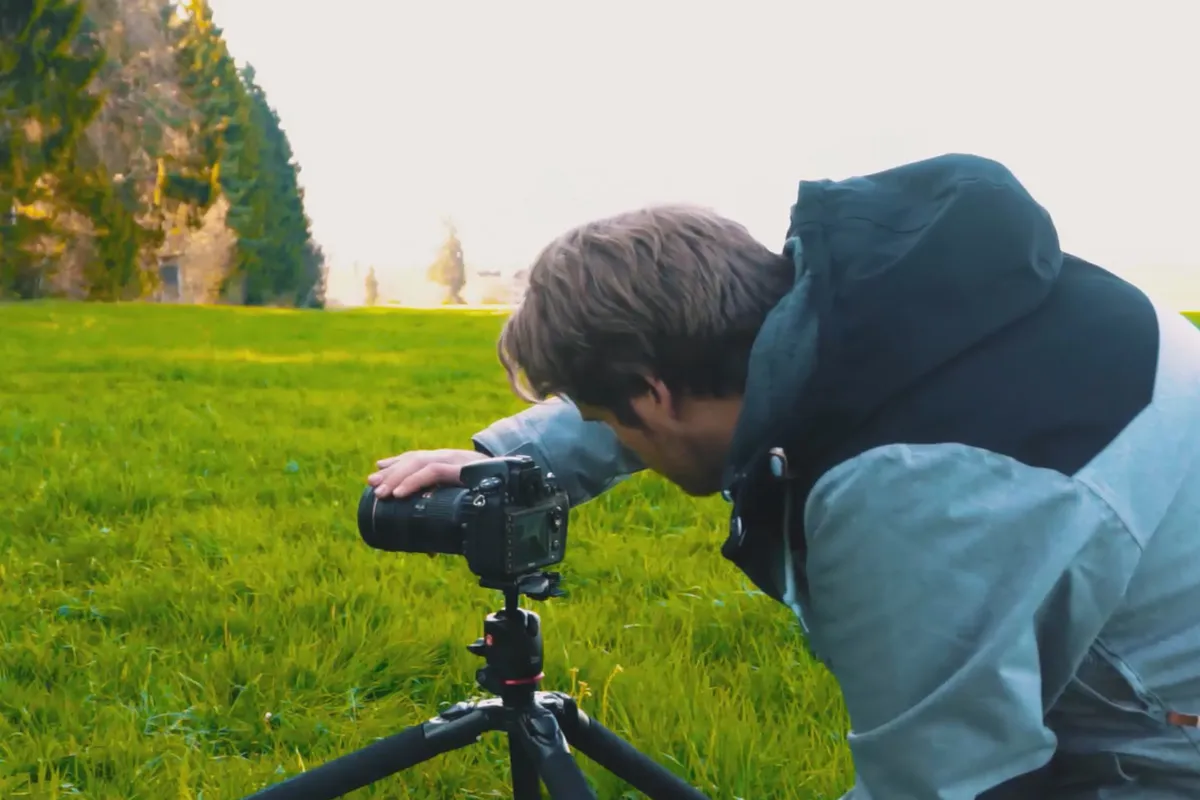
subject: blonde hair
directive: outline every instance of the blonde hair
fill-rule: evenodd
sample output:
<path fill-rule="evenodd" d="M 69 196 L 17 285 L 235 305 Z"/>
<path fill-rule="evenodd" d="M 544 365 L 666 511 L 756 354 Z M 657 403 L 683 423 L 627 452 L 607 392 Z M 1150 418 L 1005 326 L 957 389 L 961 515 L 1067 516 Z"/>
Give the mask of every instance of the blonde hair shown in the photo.
<path fill-rule="evenodd" d="M 646 208 L 583 224 L 560 235 L 541 252 L 530 269 L 527 294 L 502 329 L 497 350 L 514 392 L 532 403 L 557 395 L 612 411 L 621 420 L 635 425 L 627 401 L 645 392 L 647 375 L 663 381 L 673 393 L 716 398 L 740 394 L 744 389 L 750 349 L 765 316 L 794 283 L 792 261 L 755 240 L 745 227 L 704 208 L 673 205 Z"/>

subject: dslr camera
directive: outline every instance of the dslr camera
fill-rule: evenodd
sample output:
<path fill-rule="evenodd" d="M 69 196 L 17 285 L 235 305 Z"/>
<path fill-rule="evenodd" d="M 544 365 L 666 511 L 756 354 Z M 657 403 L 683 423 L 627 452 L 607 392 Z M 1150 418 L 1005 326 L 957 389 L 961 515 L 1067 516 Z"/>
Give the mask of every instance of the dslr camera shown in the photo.
<path fill-rule="evenodd" d="M 403 498 L 377 498 L 372 487 L 364 489 L 358 508 L 358 529 L 364 541 L 373 548 L 391 552 L 436 553 L 465 556 L 469 569 L 485 582 L 507 582 L 564 560 L 569 512 L 569 497 L 560 489 L 552 473 L 544 473 L 530 457 L 521 455 L 484 459 L 462 467 L 459 486 L 440 486 Z"/>

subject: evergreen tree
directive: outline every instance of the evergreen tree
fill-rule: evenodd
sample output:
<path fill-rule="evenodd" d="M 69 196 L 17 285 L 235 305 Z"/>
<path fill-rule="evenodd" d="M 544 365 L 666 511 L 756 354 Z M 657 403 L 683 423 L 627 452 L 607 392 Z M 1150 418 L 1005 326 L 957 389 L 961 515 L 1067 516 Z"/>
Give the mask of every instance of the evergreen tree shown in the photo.
<path fill-rule="evenodd" d="M 187 76 L 185 83 L 204 119 L 198 135 L 202 162 L 198 172 L 208 178 L 208 198 L 224 195 L 230 204 L 226 222 L 237 234 L 237 253 L 227 284 L 240 283 L 243 302 L 253 305 L 276 303 L 295 305 L 323 302 L 323 292 L 316 291 L 323 278 L 323 255 L 312 239 L 293 153 L 275 110 L 271 108 L 251 66 L 239 72 L 213 20 L 207 0 L 191 0 L 187 5 L 188 25 L 179 50 Z"/>
<path fill-rule="evenodd" d="M 278 116 L 268 103 L 265 93 L 256 82 L 254 69 L 248 65 L 242 74 L 251 106 L 253 123 L 262 136 L 261 168 L 258 174 L 259 190 L 266 199 L 266 228 L 270 236 L 263 253 L 267 263 L 261 278 L 263 294 L 286 299 L 293 304 L 304 305 L 309 298 L 316 297 L 313 290 L 323 279 L 323 256 L 312 240 L 311 224 L 304 207 L 304 194 L 298 179 L 299 167 Z"/>
<path fill-rule="evenodd" d="M 202 119 L 180 87 L 179 45 L 182 19 L 175 0 L 87 0 L 88 20 L 95 25 L 108 57 L 96 80 L 105 93 L 105 103 L 86 137 L 93 151 L 72 193 L 76 208 L 89 217 L 96 231 L 91 255 L 82 266 L 91 297 L 145 295 L 158 286 L 158 262 L 169 235 L 174 256 L 193 243 L 203 248 L 203 238 L 191 239 L 188 222 L 197 222 L 213 198 L 208 192 L 197 193 L 194 183 L 176 180 L 180 169 L 186 170 L 195 162 L 195 137 L 190 135 Z"/>
<path fill-rule="evenodd" d="M 139 224 L 135 216 L 138 199 L 129 182 L 115 183 L 102 165 L 92 165 L 73 174 L 65 185 L 76 207 L 88 215 L 92 222 L 95 234 L 93 253 L 83 271 L 89 300 L 133 299 L 141 296 L 144 290 L 141 254 L 161 241 L 161 229 L 148 229 Z"/>
<path fill-rule="evenodd" d="M 106 56 L 91 31 L 87 30 L 83 4 L 70 0 L 15 0 L 6 4 L 0 22 L 4 28 L 0 46 L 0 211 L 6 221 L 0 232 L 0 296 L 32 297 L 40 294 L 48 253 L 38 251 L 54 234 L 57 214 L 63 206 L 60 185 L 77 177 L 79 168 L 76 159 L 82 136 L 105 99 L 89 89 Z"/>
<path fill-rule="evenodd" d="M 300 306 L 304 307 L 321 309 L 325 308 L 327 299 L 329 272 L 329 266 L 324 251 L 311 237 L 304 250 L 304 274 L 317 276 Z"/>
<path fill-rule="evenodd" d="M 183 203 L 188 209 L 187 223 L 194 228 L 220 195 L 218 164 L 220 152 L 219 131 L 222 125 L 220 117 L 208 101 L 214 78 L 211 67 L 215 54 L 214 32 L 211 28 L 211 12 L 206 3 L 186 5 L 184 21 L 179 21 L 173 9 L 163 9 L 168 19 L 167 30 L 170 45 L 174 48 L 180 94 L 192 112 L 186 117 L 172 120 L 175 126 L 184 130 L 191 146 L 185 156 L 163 157 L 160 161 L 159 193 Z"/>
<path fill-rule="evenodd" d="M 446 229 L 446 237 L 437 256 L 428 269 L 427 276 L 429 280 L 445 287 L 447 291 L 444 303 L 460 305 L 466 303 L 460 294 L 466 283 L 466 269 L 462 246 L 458 236 L 456 227 L 451 219 L 444 222 Z"/>
<path fill-rule="evenodd" d="M 378 281 L 375 273 L 375 269 L 372 265 L 369 269 L 365 282 L 365 293 L 364 300 L 366 306 L 372 307 L 376 305 L 378 301 Z"/>
<path fill-rule="evenodd" d="M 208 0 L 189 0 L 186 5 L 187 23 L 180 41 L 181 82 L 199 111 L 200 121 L 195 132 L 200 162 L 196 171 L 207 180 L 206 201 L 210 203 L 223 194 L 230 203 L 226 222 L 237 235 L 237 248 L 233 268 L 224 281 L 225 291 L 240 283 L 246 302 L 260 301 L 260 274 L 263 270 L 265 205 L 255 191 L 255 173 L 259 166 L 261 142 L 250 118 L 250 105 L 233 60 L 212 15 Z"/>
<path fill-rule="evenodd" d="M 239 72 L 205 0 L 117 0 L 4 0 L 0 13 L 0 296 L 33 297 L 52 289 L 80 293 L 92 300 L 145 296 L 157 280 L 157 260 L 169 234 L 173 256 L 194 244 L 207 255 L 204 297 L 223 276 L 226 295 L 240 294 L 244 303 L 324 306 L 326 274 L 324 254 L 313 239 L 291 146 L 251 67 Z M 205 216 L 219 199 L 225 204 L 225 215 Z M 227 272 L 228 234 L 233 233 L 232 267 Z"/>

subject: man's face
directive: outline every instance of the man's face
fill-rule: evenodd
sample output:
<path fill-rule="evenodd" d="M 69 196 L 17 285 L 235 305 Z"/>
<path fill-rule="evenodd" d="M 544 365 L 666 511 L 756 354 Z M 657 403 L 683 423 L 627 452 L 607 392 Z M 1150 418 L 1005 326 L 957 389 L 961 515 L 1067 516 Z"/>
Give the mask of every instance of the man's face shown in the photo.
<path fill-rule="evenodd" d="M 708 496 L 722 490 L 721 478 L 741 403 L 739 399 L 688 399 L 674 403 L 666 387 L 655 381 L 654 390 L 632 400 L 633 410 L 643 422 L 641 427 L 623 425 L 610 411 L 581 405 L 579 409 L 584 419 L 602 422 L 611 428 L 622 445 L 638 455 L 647 468 L 663 476 L 691 496 Z"/>

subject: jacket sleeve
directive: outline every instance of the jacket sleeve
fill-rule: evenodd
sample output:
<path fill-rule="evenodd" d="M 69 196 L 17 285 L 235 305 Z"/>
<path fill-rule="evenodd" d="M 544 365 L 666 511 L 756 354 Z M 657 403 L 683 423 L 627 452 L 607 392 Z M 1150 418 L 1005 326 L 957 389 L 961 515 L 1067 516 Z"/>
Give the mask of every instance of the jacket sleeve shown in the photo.
<path fill-rule="evenodd" d="M 1060 696 L 1123 594 L 1140 556 L 1140 546 L 1108 504 L 1084 482 L 1050 470 L 1033 468 L 998 454 L 959 445 L 890 445 L 860 455 L 825 474 L 809 495 L 805 519 L 813 643 L 841 686 L 852 727 L 849 739 L 858 781 L 846 800 L 905 798 L 960 800 L 1011 795 L 1012 779 L 1039 771 L 1053 756 L 1057 738 L 1044 724 L 1044 713 Z"/>
<path fill-rule="evenodd" d="M 492 456 L 527 454 L 545 470 L 555 474 L 561 487 L 567 492 L 573 507 L 592 499 L 644 468 L 637 456 L 620 444 L 610 427 L 600 422 L 584 421 L 574 404 L 559 400 L 554 400 L 532 406 L 514 415 L 497 421 L 473 437 L 475 448 Z"/>

